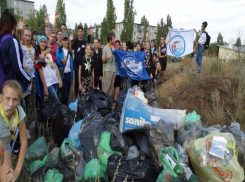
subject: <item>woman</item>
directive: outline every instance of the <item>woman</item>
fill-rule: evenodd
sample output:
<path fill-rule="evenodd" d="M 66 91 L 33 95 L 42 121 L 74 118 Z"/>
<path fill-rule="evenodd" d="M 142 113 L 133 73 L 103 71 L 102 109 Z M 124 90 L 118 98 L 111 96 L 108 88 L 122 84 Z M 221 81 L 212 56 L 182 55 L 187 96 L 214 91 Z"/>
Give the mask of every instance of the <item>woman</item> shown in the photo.
<path fill-rule="evenodd" d="M 38 69 L 39 75 L 41 79 L 43 85 L 44 91 L 44 95 L 46 96 L 50 95 L 54 97 L 57 100 L 59 100 L 57 94 L 58 88 L 60 88 L 63 86 L 62 81 L 59 70 L 55 62 L 56 60 L 53 54 L 52 56 L 51 53 L 46 54 L 44 59 L 43 59 L 39 57 L 41 53 L 45 51 L 47 47 L 47 37 L 43 35 L 39 35 L 37 36 L 36 45 L 36 50 L 35 59 L 36 59 L 40 62 L 34 66 L 36 67 L 34 68 Z"/>
<path fill-rule="evenodd" d="M 0 160 L 0 181 L 4 182 L 8 182 L 17 181 L 22 169 L 25 158 L 27 148 L 28 144 L 27 139 L 27 134 L 26 127 L 24 119 L 26 115 L 23 109 L 19 104 L 23 96 L 21 85 L 17 81 L 13 80 L 9 80 L 4 83 L 0 96 L 0 138 L 4 145 L 4 158 L 2 166 Z M 18 126 L 19 130 L 19 134 L 21 145 L 18 161 L 15 169 L 13 169 L 12 162 L 12 148 L 10 144 L 11 140 L 15 140 L 15 133 Z M 2 148 L 0 152 L 2 153 Z"/>
<path fill-rule="evenodd" d="M 23 54 L 19 43 L 14 34 L 16 30 L 17 26 L 17 23 L 15 18 L 13 14 L 8 11 L 10 10 L 5 10 L 2 15 L 0 19 L 0 28 L 1 50 L 1 55 L 0 76 L 0 90 L 5 80 L 8 79 L 14 79 L 21 83 L 24 81 L 29 84 L 31 83 L 31 77 L 23 68 Z M 3 70 L 4 72 L 1 71 Z"/>
<path fill-rule="evenodd" d="M 141 46 L 139 42 L 137 43 L 136 43 L 134 51 L 137 52 L 141 52 Z"/>
<path fill-rule="evenodd" d="M 93 87 L 94 89 L 98 89 L 102 90 L 102 82 L 101 82 L 103 74 L 102 71 L 103 73 L 102 66 L 102 49 L 101 51 L 98 47 L 98 40 L 99 39 L 95 38 L 93 44 L 94 48 L 93 55 L 93 59 L 94 61 L 92 67 L 93 83 Z"/>

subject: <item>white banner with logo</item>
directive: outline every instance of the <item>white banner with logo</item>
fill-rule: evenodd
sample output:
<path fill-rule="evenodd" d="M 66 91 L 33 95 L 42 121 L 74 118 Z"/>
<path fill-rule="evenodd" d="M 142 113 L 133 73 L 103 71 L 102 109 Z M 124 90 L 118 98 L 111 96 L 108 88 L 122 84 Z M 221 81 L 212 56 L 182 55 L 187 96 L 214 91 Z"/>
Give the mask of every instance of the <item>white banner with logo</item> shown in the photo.
<path fill-rule="evenodd" d="M 180 57 L 187 55 L 193 52 L 194 34 L 194 30 L 178 30 L 170 29 L 171 35 L 171 39 L 168 45 L 167 46 L 167 54 L 171 56 Z M 167 41 L 169 38 L 169 33 L 166 38 Z"/>

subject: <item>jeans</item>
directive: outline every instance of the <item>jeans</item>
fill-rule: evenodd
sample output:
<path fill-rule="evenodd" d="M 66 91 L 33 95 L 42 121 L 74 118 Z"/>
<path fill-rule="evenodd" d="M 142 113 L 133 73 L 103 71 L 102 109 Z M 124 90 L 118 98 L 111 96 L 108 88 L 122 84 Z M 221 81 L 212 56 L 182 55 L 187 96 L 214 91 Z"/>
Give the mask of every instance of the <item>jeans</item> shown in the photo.
<path fill-rule="evenodd" d="M 64 73 L 64 78 L 62 79 L 63 85 L 62 89 L 61 87 L 60 90 L 61 96 L 61 100 L 60 98 L 62 104 L 67 105 L 68 105 L 68 101 L 70 92 L 71 82 L 71 73 Z"/>
<path fill-rule="evenodd" d="M 59 87 L 58 83 L 56 84 L 54 84 L 48 87 L 48 91 L 50 96 L 52 96 L 57 100 L 59 100 L 57 95 L 58 87 Z"/>
<path fill-rule="evenodd" d="M 197 53 L 196 56 L 196 60 L 199 72 L 200 71 L 202 70 L 202 58 L 204 50 L 204 45 L 199 44 L 198 47 Z"/>

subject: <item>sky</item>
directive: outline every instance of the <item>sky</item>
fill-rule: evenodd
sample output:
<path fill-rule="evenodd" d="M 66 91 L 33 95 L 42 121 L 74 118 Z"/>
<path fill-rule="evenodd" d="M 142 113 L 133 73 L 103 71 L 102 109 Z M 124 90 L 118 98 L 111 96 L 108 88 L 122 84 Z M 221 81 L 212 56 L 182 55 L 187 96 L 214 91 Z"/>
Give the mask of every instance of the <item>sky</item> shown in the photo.
<path fill-rule="evenodd" d="M 200 30 L 203 21 L 207 21 L 208 23 L 207 31 L 211 37 L 211 42 L 216 41 L 219 31 L 223 35 L 224 41 L 229 42 L 230 39 L 234 42 L 239 35 L 242 37 L 242 43 L 245 44 L 245 0 L 168 0 L 170 1 L 162 0 L 134 0 L 134 9 L 136 10 L 137 14 L 135 18 L 135 23 L 140 23 L 141 18 L 144 14 L 151 25 L 156 26 L 162 17 L 165 22 L 168 14 L 170 14 L 174 29 L 184 28 L 185 29 L 191 29 L 196 28 L 196 30 Z M 95 24 L 100 24 L 105 16 L 107 7 L 107 0 L 64 0 L 66 5 L 67 25 L 74 29 L 76 23 L 82 22 L 92 26 Z M 53 21 L 56 7 L 56 0 L 31 0 L 35 2 L 35 9 L 39 9 L 40 5 L 46 4 L 46 6 L 50 15 L 50 20 Z M 124 0 L 114 0 L 114 5 L 116 9 L 117 22 L 123 21 L 124 15 Z"/>

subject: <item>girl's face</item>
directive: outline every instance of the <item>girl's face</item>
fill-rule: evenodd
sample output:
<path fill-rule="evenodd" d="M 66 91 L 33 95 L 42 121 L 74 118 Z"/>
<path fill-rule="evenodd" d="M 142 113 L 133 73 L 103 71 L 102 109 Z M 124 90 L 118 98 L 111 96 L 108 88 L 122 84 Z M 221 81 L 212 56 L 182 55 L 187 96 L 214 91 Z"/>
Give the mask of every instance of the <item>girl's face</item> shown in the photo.
<path fill-rule="evenodd" d="M 87 46 L 85 50 L 85 54 L 88 56 L 91 56 L 92 51 L 90 47 L 91 46 Z"/>
<path fill-rule="evenodd" d="M 21 101 L 19 93 L 15 91 L 15 90 L 10 87 L 8 87 L 3 89 L 3 93 L 1 94 L 0 95 L 0 101 L 2 104 L 3 109 L 6 116 L 11 117 L 14 111 L 18 104 L 19 106 L 20 102 L 20 99 Z"/>
<path fill-rule="evenodd" d="M 145 43 L 145 49 L 148 50 L 149 50 L 150 44 L 149 46 L 149 42 Z"/>
<path fill-rule="evenodd" d="M 41 50 L 45 50 L 46 44 L 46 40 L 45 39 L 41 39 L 39 42 L 39 45 Z"/>
<path fill-rule="evenodd" d="M 33 48 L 34 46 L 35 48 L 36 42 L 36 40 L 37 36 L 35 35 L 33 35 L 31 40 Z"/>
<path fill-rule="evenodd" d="M 30 45 L 31 43 L 31 32 L 29 30 L 25 30 L 24 33 L 24 37 L 23 38 L 24 44 Z"/>
<path fill-rule="evenodd" d="M 140 48 L 140 44 L 137 44 L 136 49 L 138 51 L 140 51 L 141 47 Z"/>
<path fill-rule="evenodd" d="M 154 47 L 155 45 L 155 44 L 152 40 L 151 42 L 151 47 Z"/>
<path fill-rule="evenodd" d="M 164 44 L 165 40 L 165 38 L 163 37 L 161 37 L 161 44 Z"/>

